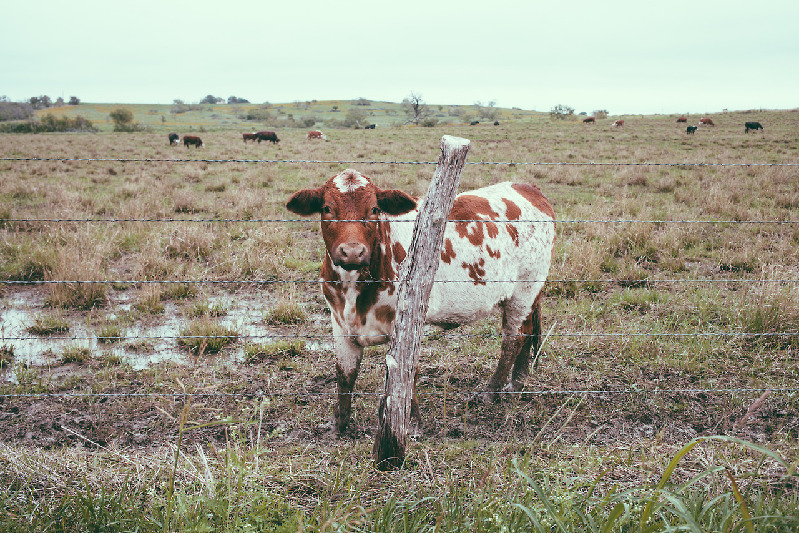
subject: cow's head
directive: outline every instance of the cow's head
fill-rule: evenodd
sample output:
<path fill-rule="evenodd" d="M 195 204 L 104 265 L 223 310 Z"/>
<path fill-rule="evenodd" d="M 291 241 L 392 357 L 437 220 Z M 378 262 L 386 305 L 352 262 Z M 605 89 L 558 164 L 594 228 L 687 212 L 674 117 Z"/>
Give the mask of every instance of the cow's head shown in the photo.
<path fill-rule="evenodd" d="M 288 210 L 299 215 L 308 216 L 317 213 L 321 214 L 321 228 L 326 247 L 333 264 L 348 270 L 358 270 L 370 264 L 375 248 L 379 246 L 381 213 L 392 215 L 401 215 L 412 211 L 416 206 L 416 199 L 397 189 L 383 190 L 374 185 L 367 177 L 354 170 L 348 169 L 330 179 L 319 188 L 301 190 L 295 193 L 286 204 Z"/>

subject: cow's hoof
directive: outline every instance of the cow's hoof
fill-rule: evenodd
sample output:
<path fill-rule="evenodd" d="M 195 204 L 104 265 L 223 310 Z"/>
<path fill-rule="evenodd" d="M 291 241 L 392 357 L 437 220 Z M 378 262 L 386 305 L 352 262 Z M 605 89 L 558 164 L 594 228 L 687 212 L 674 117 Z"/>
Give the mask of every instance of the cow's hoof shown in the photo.
<path fill-rule="evenodd" d="M 475 394 L 469 399 L 468 404 L 470 406 L 476 406 L 482 404 L 489 404 L 495 402 L 497 399 L 497 393 L 490 391 L 483 391 Z"/>

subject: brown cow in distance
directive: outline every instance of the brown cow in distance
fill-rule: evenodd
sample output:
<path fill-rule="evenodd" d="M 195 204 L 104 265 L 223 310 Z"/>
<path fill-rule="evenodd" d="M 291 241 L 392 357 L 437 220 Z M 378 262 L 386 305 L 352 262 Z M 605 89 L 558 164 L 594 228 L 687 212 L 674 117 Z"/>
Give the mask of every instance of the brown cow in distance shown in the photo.
<path fill-rule="evenodd" d="M 184 145 L 188 148 L 193 145 L 197 148 L 205 146 L 200 137 L 196 136 L 188 135 L 184 135 L 183 139 Z"/>
<path fill-rule="evenodd" d="M 254 133 L 244 133 L 242 134 L 243 138 L 243 141 L 246 145 L 247 141 L 252 141 L 254 142 L 259 139 L 257 133 L 253 132 Z"/>
<path fill-rule="evenodd" d="M 699 123 L 700 125 L 704 125 L 715 126 L 714 122 L 709 118 L 700 118 Z"/>
<path fill-rule="evenodd" d="M 623 127 L 624 125 L 624 120 L 620 119 L 614 122 L 612 126 L 615 127 Z"/>
<path fill-rule="evenodd" d="M 316 130 L 311 130 L 307 132 L 307 138 L 308 140 L 317 139 L 325 140 L 327 139 L 325 135 L 322 131 Z"/>
<path fill-rule="evenodd" d="M 685 116 L 681 116 L 677 118 L 676 122 L 679 123 L 687 123 L 687 117 Z"/>
<path fill-rule="evenodd" d="M 278 143 L 279 139 L 274 131 L 260 131 L 255 133 L 259 145 L 261 141 L 270 141 L 274 144 Z"/>
<path fill-rule="evenodd" d="M 583 123 L 594 123 L 595 125 L 595 117 L 591 116 L 584 119 L 583 118 Z"/>

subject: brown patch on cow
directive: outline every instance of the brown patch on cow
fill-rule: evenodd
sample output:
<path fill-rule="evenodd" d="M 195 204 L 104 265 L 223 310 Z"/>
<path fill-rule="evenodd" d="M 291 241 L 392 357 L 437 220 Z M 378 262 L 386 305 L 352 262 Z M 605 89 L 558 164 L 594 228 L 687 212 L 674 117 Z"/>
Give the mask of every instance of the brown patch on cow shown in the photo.
<path fill-rule="evenodd" d="M 500 215 L 492 209 L 489 202 L 486 198 L 479 197 L 472 195 L 461 195 L 456 198 L 448 220 L 478 220 L 482 218 L 497 219 Z M 495 223 L 485 223 L 477 222 L 470 226 L 471 222 L 457 222 L 455 226 L 456 231 L 461 238 L 467 238 L 472 245 L 477 246 L 482 246 L 484 239 L 484 228 L 489 238 L 494 238 L 498 235 L 499 231 Z"/>
<path fill-rule="evenodd" d="M 375 308 L 375 318 L 380 322 L 386 324 L 390 324 L 394 322 L 396 312 L 394 308 L 386 305 Z"/>
<path fill-rule="evenodd" d="M 499 259 L 501 256 L 500 250 L 492 250 L 490 246 L 486 246 L 486 250 L 489 256 L 490 257 L 494 259 Z"/>
<path fill-rule="evenodd" d="M 514 243 L 517 248 L 519 245 L 519 236 L 518 229 L 513 225 L 509 223 L 506 224 L 506 229 Z"/>
<path fill-rule="evenodd" d="M 404 248 L 401 243 L 397 241 L 392 245 L 392 249 L 393 257 L 396 261 L 399 264 L 403 262 L 406 256 L 406 252 Z"/>
<path fill-rule="evenodd" d="M 548 201 L 536 186 L 527 184 L 513 184 L 512 187 L 515 190 L 526 199 L 535 207 L 540 211 L 554 220 L 555 216 L 554 210 Z"/>
<path fill-rule="evenodd" d="M 506 206 L 506 218 L 510 220 L 518 220 L 522 213 L 520 208 L 513 202 L 505 198 L 502 199 Z"/>
<path fill-rule="evenodd" d="M 444 245 L 444 250 L 441 254 L 441 260 L 445 263 L 450 264 L 451 262 L 456 256 L 453 245 L 450 239 L 446 238 Z"/>
<path fill-rule="evenodd" d="M 485 260 L 481 257 L 478 263 L 473 264 L 469 264 L 465 262 L 462 263 L 462 267 L 467 270 L 470 278 L 474 280 L 474 285 L 484 285 L 487 283 L 483 279 L 486 273 L 485 269 L 483 268 L 485 264 Z"/>

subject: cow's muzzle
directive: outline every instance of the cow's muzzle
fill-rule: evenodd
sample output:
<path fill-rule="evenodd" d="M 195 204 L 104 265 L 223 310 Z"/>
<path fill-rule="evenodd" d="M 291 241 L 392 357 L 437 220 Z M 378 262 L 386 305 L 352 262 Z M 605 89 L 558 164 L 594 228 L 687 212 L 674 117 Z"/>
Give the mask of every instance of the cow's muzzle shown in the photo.
<path fill-rule="evenodd" d="M 347 270 L 357 270 L 365 266 L 369 265 L 371 257 L 369 250 L 365 244 L 354 242 L 340 244 L 331 255 L 334 264 Z"/>

